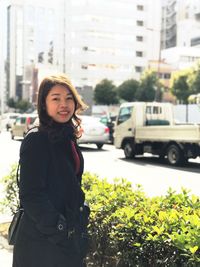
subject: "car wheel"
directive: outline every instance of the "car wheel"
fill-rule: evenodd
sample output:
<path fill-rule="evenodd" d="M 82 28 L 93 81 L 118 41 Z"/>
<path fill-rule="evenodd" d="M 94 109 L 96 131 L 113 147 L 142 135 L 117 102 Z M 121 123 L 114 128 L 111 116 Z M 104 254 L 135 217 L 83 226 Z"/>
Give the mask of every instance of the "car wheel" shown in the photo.
<path fill-rule="evenodd" d="M 11 133 L 11 139 L 14 140 L 14 136 L 12 132 Z"/>
<path fill-rule="evenodd" d="M 98 149 L 102 149 L 103 145 L 104 144 L 96 144 L 96 145 Z"/>
<path fill-rule="evenodd" d="M 124 154 L 127 159 L 134 158 L 135 155 L 134 148 L 131 141 L 126 141 L 125 145 L 124 143 L 124 149 L 123 147 L 124 151 Z"/>
<path fill-rule="evenodd" d="M 176 145 L 170 145 L 167 149 L 166 155 L 167 157 L 167 162 L 171 165 L 175 166 L 182 165 L 185 161 L 184 154 L 183 156 L 183 151 L 181 151 L 181 149 Z"/>

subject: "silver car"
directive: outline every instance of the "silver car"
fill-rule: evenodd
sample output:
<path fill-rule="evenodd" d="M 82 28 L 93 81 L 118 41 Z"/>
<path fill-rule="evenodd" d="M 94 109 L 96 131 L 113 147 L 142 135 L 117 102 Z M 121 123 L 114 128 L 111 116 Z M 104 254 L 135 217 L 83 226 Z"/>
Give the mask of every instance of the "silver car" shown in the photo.
<path fill-rule="evenodd" d="M 81 138 L 78 139 L 78 144 L 96 144 L 97 148 L 100 149 L 102 148 L 104 144 L 109 143 L 109 128 L 99 121 L 99 119 L 91 116 L 84 115 L 80 116 L 80 117 L 82 121 L 81 126 L 82 124 L 82 134 Z"/>

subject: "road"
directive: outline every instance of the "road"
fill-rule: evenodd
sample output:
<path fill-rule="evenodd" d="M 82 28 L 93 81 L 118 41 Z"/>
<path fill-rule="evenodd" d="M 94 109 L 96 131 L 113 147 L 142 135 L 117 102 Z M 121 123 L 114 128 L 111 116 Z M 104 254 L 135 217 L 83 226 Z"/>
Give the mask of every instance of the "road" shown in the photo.
<path fill-rule="evenodd" d="M 97 151 L 95 146 L 87 146 L 81 148 L 85 157 L 85 170 L 97 174 L 101 177 L 106 177 L 110 181 L 112 181 L 114 177 L 121 177 L 125 178 L 131 182 L 134 188 L 138 184 L 142 185 L 143 189 L 148 196 L 153 196 L 166 194 L 170 186 L 174 191 L 180 192 L 182 188 L 186 188 L 190 190 L 192 194 L 199 195 L 200 197 L 200 158 L 194 160 L 190 160 L 187 166 L 183 167 L 173 167 L 166 164 L 168 163 L 161 163 L 158 158 L 151 156 L 147 154 L 143 157 L 137 158 L 133 160 L 128 160 L 124 158 L 123 150 L 116 149 L 110 145 L 105 145 L 102 151 Z"/>
<path fill-rule="evenodd" d="M 192 194 L 200 195 L 200 158 L 190 161 L 186 167 L 172 167 L 164 163 L 160 163 L 158 158 L 148 156 L 147 154 L 145 158 L 139 158 L 132 160 L 125 160 L 123 150 L 115 149 L 113 145 L 104 145 L 103 150 L 98 150 L 95 145 L 81 145 L 81 147 L 85 161 L 85 170 L 96 174 L 101 178 L 107 178 L 110 182 L 116 177 L 123 177 L 130 181 L 134 188 L 137 183 L 141 185 L 147 195 L 152 196 L 166 194 L 169 188 L 170 187 L 179 192 L 182 187 L 191 190 Z M 12 141 L 8 132 L 4 132 L 0 134 L 0 178 L 8 172 L 12 163 L 17 162 L 18 159 L 19 149 L 21 141 Z"/>

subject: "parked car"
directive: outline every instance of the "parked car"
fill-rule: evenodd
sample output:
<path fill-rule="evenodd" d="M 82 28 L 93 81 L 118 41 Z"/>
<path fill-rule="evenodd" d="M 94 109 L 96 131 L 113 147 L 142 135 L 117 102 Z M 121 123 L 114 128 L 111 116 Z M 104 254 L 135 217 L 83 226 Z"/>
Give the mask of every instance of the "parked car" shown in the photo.
<path fill-rule="evenodd" d="M 109 128 L 99 121 L 99 119 L 91 116 L 84 115 L 80 116 L 80 117 L 82 121 L 81 126 L 82 126 L 81 131 L 82 129 L 82 136 L 77 140 L 78 144 L 96 144 L 97 148 L 100 149 L 102 148 L 104 144 L 109 143 Z M 38 126 L 39 124 L 39 119 L 37 116 L 33 123 L 34 126 Z"/>
<path fill-rule="evenodd" d="M 100 118 L 100 122 L 101 122 L 106 125 L 109 129 L 109 140 L 112 145 L 114 142 L 114 130 L 116 118 L 118 116 L 108 116 L 104 115 L 106 116 L 101 116 Z"/>
<path fill-rule="evenodd" d="M 99 121 L 99 119 L 91 116 L 83 115 L 79 117 L 82 119 L 82 134 L 81 138 L 78 139 L 78 144 L 96 144 L 97 148 L 100 149 L 104 146 L 103 145 L 109 142 L 109 128 Z"/>
<path fill-rule="evenodd" d="M 6 129 L 7 131 L 10 130 L 13 124 L 14 123 L 16 118 L 21 114 L 17 113 L 5 113 L 3 114 L 2 114 L 0 119 L 1 123 L 1 127 L 2 131 L 4 129 Z"/>
<path fill-rule="evenodd" d="M 33 124 L 36 118 L 37 118 L 37 114 L 22 114 L 17 117 L 12 127 L 10 133 L 11 131 L 11 138 L 14 139 L 16 138 L 14 137 L 23 138 L 28 130 L 34 126 Z"/>

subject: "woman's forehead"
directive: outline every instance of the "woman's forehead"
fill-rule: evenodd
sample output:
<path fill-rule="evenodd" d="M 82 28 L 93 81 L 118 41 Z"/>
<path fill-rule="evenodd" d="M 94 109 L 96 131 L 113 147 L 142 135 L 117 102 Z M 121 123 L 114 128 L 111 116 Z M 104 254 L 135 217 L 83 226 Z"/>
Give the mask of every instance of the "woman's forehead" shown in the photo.
<path fill-rule="evenodd" d="M 49 92 L 49 95 L 57 94 L 61 95 L 62 94 L 67 95 L 72 94 L 71 90 L 65 86 L 61 85 L 56 85 L 52 87 Z"/>

